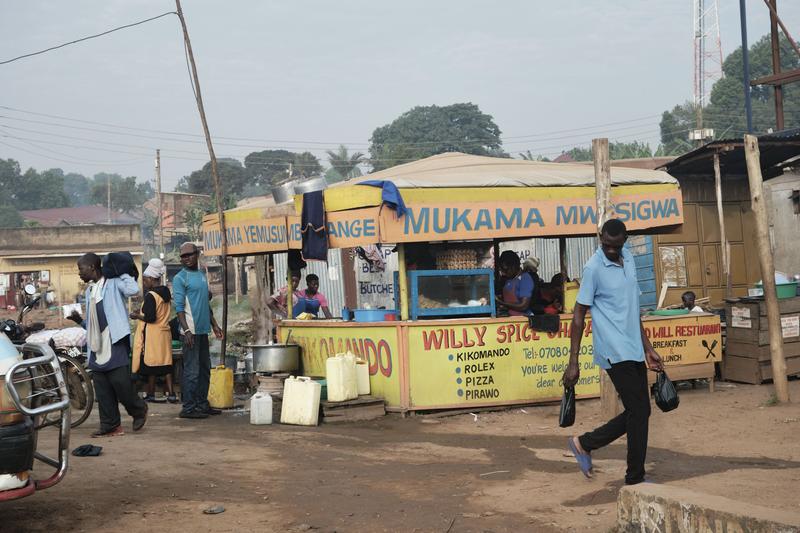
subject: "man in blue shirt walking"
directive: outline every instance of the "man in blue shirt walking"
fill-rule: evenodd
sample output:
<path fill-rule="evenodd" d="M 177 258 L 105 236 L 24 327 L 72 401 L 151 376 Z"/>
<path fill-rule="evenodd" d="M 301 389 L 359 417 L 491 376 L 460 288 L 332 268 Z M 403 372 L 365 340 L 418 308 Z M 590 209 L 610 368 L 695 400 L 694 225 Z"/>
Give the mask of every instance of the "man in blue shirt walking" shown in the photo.
<path fill-rule="evenodd" d="M 176 312 L 183 331 L 183 366 L 182 395 L 183 407 L 179 416 L 183 418 L 198 419 L 222 413 L 217 409 L 211 408 L 207 398 L 209 388 L 211 368 L 208 335 L 212 330 L 218 339 L 222 339 L 223 333 L 214 318 L 210 308 L 208 283 L 205 276 L 198 268 L 199 251 L 193 243 L 184 243 L 180 249 L 180 258 L 184 268 L 173 278 L 173 294 Z"/>
<path fill-rule="evenodd" d="M 625 411 L 597 429 L 569 439 L 568 445 L 585 477 L 592 477 L 591 452 L 609 444 L 627 433 L 627 467 L 625 484 L 636 484 L 644 481 L 650 404 L 646 373 L 648 368 L 655 371 L 663 370 L 661 357 L 655 352 L 644 330 L 639 313 L 639 292 L 633 255 L 623 247 L 628 237 L 624 223 L 617 219 L 610 219 L 601 228 L 600 247 L 585 266 L 572 321 L 570 359 L 563 376 L 564 386 L 571 387 L 578 382 L 580 375 L 578 356 L 583 335 L 586 311 L 591 310 L 594 362 L 608 374 L 623 403 Z"/>

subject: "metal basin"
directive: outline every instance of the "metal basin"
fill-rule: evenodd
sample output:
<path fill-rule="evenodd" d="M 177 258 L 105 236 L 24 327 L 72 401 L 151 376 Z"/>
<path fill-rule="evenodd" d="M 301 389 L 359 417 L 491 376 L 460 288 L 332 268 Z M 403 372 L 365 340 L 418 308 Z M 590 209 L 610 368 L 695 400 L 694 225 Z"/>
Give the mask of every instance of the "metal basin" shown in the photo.
<path fill-rule="evenodd" d="M 327 182 L 324 176 L 316 176 L 299 182 L 295 184 L 294 189 L 295 194 L 303 194 L 305 193 L 323 190 L 327 188 Z"/>
<path fill-rule="evenodd" d="M 292 201 L 295 193 L 295 185 L 299 182 L 296 180 L 288 180 L 271 187 L 273 198 L 276 204 L 283 204 Z"/>
<path fill-rule="evenodd" d="M 257 372 L 289 372 L 299 369 L 300 361 L 300 346 L 295 344 L 266 344 L 262 345 L 251 345 L 253 352 L 253 371 Z"/>

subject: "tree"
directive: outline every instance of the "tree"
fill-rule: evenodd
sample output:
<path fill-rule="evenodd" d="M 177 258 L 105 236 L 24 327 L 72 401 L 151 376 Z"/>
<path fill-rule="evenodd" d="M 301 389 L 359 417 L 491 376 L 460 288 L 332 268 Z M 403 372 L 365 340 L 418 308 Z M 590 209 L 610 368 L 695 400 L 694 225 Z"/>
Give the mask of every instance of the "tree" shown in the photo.
<path fill-rule="evenodd" d="M 91 205 L 91 187 L 90 180 L 81 174 L 75 173 L 69 173 L 64 175 L 64 192 L 68 199 L 70 205 L 74 207 Z"/>
<path fill-rule="evenodd" d="M 372 135 L 369 150 L 371 164 L 376 171 L 400 164 L 447 152 L 460 152 L 478 155 L 508 156 L 502 152 L 501 132 L 491 116 L 481 112 L 477 105 L 470 103 L 459 103 L 442 107 L 434 105 L 414 108 L 406 112 L 389 124 L 376 128 Z"/>
<path fill-rule="evenodd" d="M 725 58 L 723 65 L 723 77 L 712 86 L 709 104 L 702 111 L 704 128 L 714 128 L 716 139 L 739 138 L 746 132 L 746 120 L 744 105 L 742 51 L 741 46 Z M 660 126 L 662 143 L 665 154 L 676 155 L 691 150 L 693 146 L 688 139 L 689 132 L 697 127 L 695 107 L 693 103 L 687 102 L 663 113 Z M 765 132 L 770 128 L 775 128 L 774 89 L 770 86 L 756 86 L 751 88 L 752 111 L 754 132 Z M 751 80 L 772 74 L 770 35 L 765 35 L 749 48 Z M 783 87 L 785 125 L 786 129 L 800 127 L 800 85 L 790 84 Z M 800 68 L 800 58 L 784 35 L 780 36 L 781 59 L 781 70 L 785 71 Z"/>
<path fill-rule="evenodd" d="M 217 167 L 223 191 L 224 205 L 235 203 L 235 199 L 241 198 L 242 193 L 249 180 L 248 173 L 240 161 L 230 158 L 222 158 L 217 160 Z M 211 171 L 211 164 L 209 161 L 200 169 L 181 179 L 176 187 L 176 191 L 202 194 L 215 195 Z"/>
<path fill-rule="evenodd" d="M 638 141 L 629 142 L 611 141 L 609 144 L 609 156 L 611 160 L 634 158 L 653 157 L 649 144 Z M 575 161 L 593 161 L 592 149 L 589 147 L 575 147 L 563 153 L 568 155 Z"/>
<path fill-rule="evenodd" d="M 118 174 L 99 173 L 95 175 L 91 191 L 91 197 L 94 204 L 107 205 L 108 201 L 108 183 L 111 182 L 111 207 L 119 211 L 129 213 L 142 208 L 145 202 L 155 194 L 149 182 L 137 183 L 136 177 L 131 176 L 124 178 Z"/>
<path fill-rule="evenodd" d="M 0 228 L 10 228 L 21 227 L 25 224 L 23 218 L 16 208 L 10 205 L 6 205 L 4 206 L 0 206 Z"/>
<path fill-rule="evenodd" d="M 338 174 L 346 179 L 352 178 L 354 172 L 363 161 L 365 157 L 363 153 L 359 152 L 349 154 L 346 146 L 340 145 L 336 151 L 328 150 L 327 153 L 329 162 L 331 166 Z"/>
<path fill-rule="evenodd" d="M 190 240 L 196 241 L 202 239 L 202 224 L 204 216 L 215 211 L 215 207 L 213 201 L 210 199 L 206 201 L 193 203 L 190 207 L 185 210 L 184 215 L 184 220 L 189 233 Z"/>

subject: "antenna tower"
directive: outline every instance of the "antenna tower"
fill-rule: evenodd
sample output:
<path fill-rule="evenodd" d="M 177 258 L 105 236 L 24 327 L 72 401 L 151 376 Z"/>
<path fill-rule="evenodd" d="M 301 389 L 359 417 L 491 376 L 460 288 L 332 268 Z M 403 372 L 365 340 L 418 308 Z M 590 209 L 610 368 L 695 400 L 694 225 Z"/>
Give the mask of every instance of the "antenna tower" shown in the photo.
<path fill-rule="evenodd" d="M 711 90 L 715 81 L 719 80 L 723 76 L 722 65 L 723 60 L 720 33 L 718 0 L 693 0 L 693 37 L 694 59 L 694 102 L 696 113 L 696 127 L 698 131 L 693 132 L 692 139 L 701 140 L 713 136 L 713 132 L 703 131 L 703 108 L 708 104 Z"/>

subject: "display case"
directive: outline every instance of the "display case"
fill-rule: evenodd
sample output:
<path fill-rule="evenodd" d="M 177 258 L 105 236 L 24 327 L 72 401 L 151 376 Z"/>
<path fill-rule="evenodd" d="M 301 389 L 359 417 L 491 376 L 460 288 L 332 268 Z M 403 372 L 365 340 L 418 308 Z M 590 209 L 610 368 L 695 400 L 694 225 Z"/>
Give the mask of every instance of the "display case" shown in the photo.
<path fill-rule="evenodd" d="M 494 272 L 490 269 L 465 269 L 463 270 L 418 270 L 408 271 L 409 313 L 411 320 L 428 317 L 483 316 L 496 317 L 494 285 Z M 399 312 L 399 274 L 394 272 L 395 306 Z"/>

